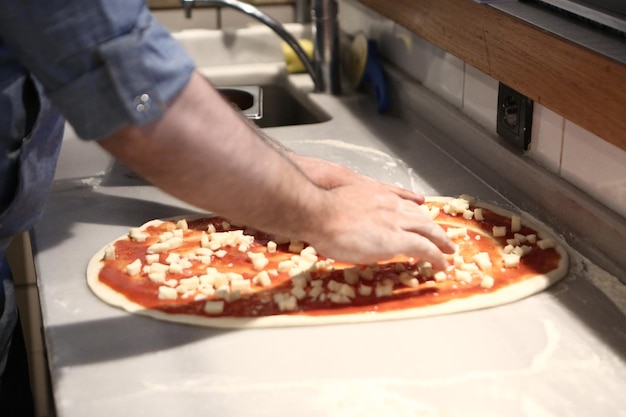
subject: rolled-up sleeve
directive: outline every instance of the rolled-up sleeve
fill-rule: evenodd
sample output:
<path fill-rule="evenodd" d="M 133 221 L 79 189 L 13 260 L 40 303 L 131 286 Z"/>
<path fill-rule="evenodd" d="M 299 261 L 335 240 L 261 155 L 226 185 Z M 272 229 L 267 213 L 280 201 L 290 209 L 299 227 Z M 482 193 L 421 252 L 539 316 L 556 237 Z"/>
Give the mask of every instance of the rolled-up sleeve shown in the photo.
<path fill-rule="evenodd" d="M 163 115 L 167 102 L 174 98 L 186 85 L 194 68 L 194 62 L 171 36 L 152 16 L 142 0 L 45 0 L 0 0 L 0 38 L 17 56 L 21 63 L 39 79 L 54 105 L 63 113 L 79 135 L 85 139 L 98 139 L 124 126 L 149 122 Z"/>

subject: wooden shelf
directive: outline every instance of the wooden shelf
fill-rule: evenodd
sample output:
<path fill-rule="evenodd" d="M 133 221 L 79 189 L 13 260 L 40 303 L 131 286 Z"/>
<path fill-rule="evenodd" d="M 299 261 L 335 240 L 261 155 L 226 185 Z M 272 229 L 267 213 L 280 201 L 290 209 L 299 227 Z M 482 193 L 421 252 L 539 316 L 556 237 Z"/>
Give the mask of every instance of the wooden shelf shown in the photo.
<path fill-rule="evenodd" d="M 596 53 L 486 5 L 476 3 L 470 0 L 358 0 L 364 4 L 496 79 L 506 84 L 539 103 L 622 149 L 626 151 L 626 65 Z"/>

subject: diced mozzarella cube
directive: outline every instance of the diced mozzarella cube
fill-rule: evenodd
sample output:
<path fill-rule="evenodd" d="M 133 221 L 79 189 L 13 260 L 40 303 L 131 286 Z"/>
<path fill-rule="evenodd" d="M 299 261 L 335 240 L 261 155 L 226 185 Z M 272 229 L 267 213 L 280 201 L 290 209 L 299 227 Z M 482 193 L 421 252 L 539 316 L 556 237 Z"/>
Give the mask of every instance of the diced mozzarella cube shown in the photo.
<path fill-rule="evenodd" d="M 476 198 L 473 196 L 467 194 L 463 194 L 458 197 L 465 200 L 466 200 L 470 206 L 474 206 L 476 202 Z"/>
<path fill-rule="evenodd" d="M 480 287 L 487 289 L 493 287 L 495 282 L 493 277 L 488 275 L 483 275 L 481 279 Z"/>
<path fill-rule="evenodd" d="M 223 230 L 227 231 L 230 230 L 231 226 L 231 224 L 230 223 L 226 221 L 222 221 L 221 225 Z"/>
<path fill-rule="evenodd" d="M 293 286 L 299 288 L 304 288 L 306 287 L 308 283 L 307 276 L 303 275 L 297 275 L 291 278 Z"/>
<path fill-rule="evenodd" d="M 251 281 L 247 279 L 239 279 L 241 280 L 237 280 L 231 281 L 231 291 L 238 291 L 241 293 L 247 293 L 251 291 Z"/>
<path fill-rule="evenodd" d="M 473 218 L 474 214 L 474 212 L 472 210 L 468 209 L 463 212 L 463 218 L 467 220 L 471 220 Z"/>
<path fill-rule="evenodd" d="M 360 270 L 359 271 L 359 277 L 365 280 L 370 281 L 374 279 L 374 274 L 373 269 L 369 266 L 368 266 Z"/>
<path fill-rule="evenodd" d="M 469 272 L 479 272 L 479 268 L 477 264 L 473 262 L 468 262 L 470 263 L 463 263 L 460 267 L 461 270 Z"/>
<path fill-rule="evenodd" d="M 375 293 L 377 297 L 391 296 L 393 293 L 393 281 L 389 279 L 385 279 L 382 283 L 377 283 L 375 290 Z"/>
<path fill-rule="evenodd" d="M 296 299 L 301 300 L 305 298 L 307 294 L 305 289 L 301 287 L 293 287 L 290 292 Z"/>
<path fill-rule="evenodd" d="M 484 220 L 483 209 L 481 208 L 475 208 L 474 211 L 474 219 L 478 221 L 480 221 Z"/>
<path fill-rule="evenodd" d="M 462 198 L 455 198 L 457 199 L 452 199 L 449 203 L 449 214 L 455 215 L 457 214 L 461 214 L 465 212 L 465 210 L 469 209 L 469 202 L 466 200 Z"/>
<path fill-rule="evenodd" d="M 514 268 L 519 266 L 520 260 L 520 256 L 516 254 L 512 253 L 508 254 L 504 254 L 503 256 L 504 266 L 506 268 Z"/>
<path fill-rule="evenodd" d="M 444 271 L 436 271 L 433 276 L 436 282 L 441 282 L 446 281 L 448 277 L 446 272 Z"/>
<path fill-rule="evenodd" d="M 183 278 L 179 280 L 179 284 L 180 286 L 184 286 L 187 290 L 193 290 L 197 289 L 200 283 L 199 277 L 197 276 L 193 276 L 188 278 Z"/>
<path fill-rule="evenodd" d="M 286 260 L 278 263 L 278 267 L 277 267 L 279 272 L 287 272 L 289 271 L 296 266 L 295 263 L 291 260 Z"/>
<path fill-rule="evenodd" d="M 455 276 L 456 280 L 461 282 L 470 283 L 472 282 L 472 276 L 471 272 L 466 271 L 458 269 L 456 269 L 455 272 Z"/>
<path fill-rule="evenodd" d="M 160 257 L 159 254 L 147 254 L 145 257 L 146 264 L 150 265 L 151 264 L 158 262 L 159 262 Z"/>
<path fill-rule="evenodd" d="M 369 286 L 364 284 L 360 284 L 358 288 L 358 293 L 362 296 L 367 296 L 371 295 L 373 289 L 372 286 Z"/>
<path fill-rule="evenodd" d="M 454 239 L 463 238 L 467 236 L 467 228 L 463 227 L 457 228 L 449 227 L 446 232 L 449 237 L 454 240 Z"/>
<path fill-rule="evenodd" d="M 536 245 L 541 249 L 543 250 L 556 247 L 555 246 L 555 242 L 554 240 L 549 238 L 545 238 L 538 241 L 537 241 Z"/>
<path fill-rule="evenodd" d="M 492 235 L 495 237 L 502 237 L 506 236 L 507 232 L 507 230 L 506 226 L 493 226 L 492 231 Z"/>
<path fill-rule="evenodd" d="M 159 284 L 163 284 L 165 281 L 166 277 L 166 273 L 161 271 L 162 272 L 149 272 L 148 274 L 148 278 L 153 282 Z"/>
<path fill-rule="evenodd" d="M 224 301 L 219 300 L 221 301 L 208 301 L 205 303 L 204 310 L 207 314 L 219 314 L 223 313 L 225 304 Z"/>
<path fill-rule="evenodd" d="M 267 259 L 263 253 L 248 252 L 247 254 L 252 263 L 253 267 L 254 270 L 259 271 L 264 269 L 269 263 L 269 259 Z"/>
<path fill-rule="evenodd" d="M 186 219 L 180 219 L 176 224 L 176 228 L 180 230 L 188 230 L 188 224 Z"/>
<path fill-rule="evenodd" d="M 269 241 L 266 246 L 267 246 L 267 252 L 270 253 L 276 253 L 277 247 L 277 243 L 273 241 Z"/>
<path fill-rule="evenodd" d="M 304 243 L 300 241 L 294 240 L 290 240 L 290 243 L 288 247 L 288 251 L 293 253 L 297 253 L 299 254 L 304 248 Z"/>
<path fill-rule="evenodd" d="M 135 276 L 139 274 L 141 272 L 142 268 L 142 263 L 140 259 L 135 259 L 134 261 L 126 266 L 126 270 L 127 274 L 131 276 Z"/>
<path fill-rule="evenodd" d="M 286 297 L 282 299 L 278 302 L 278 306 L 280 311 L 289 311 L 296 310 L 298 306 L 297 300 L 295 296 L 291 295 L 288 297 Z"/>
<path fill-rule="evenodd" d="M 521 217 L 518 215 L 512 215 L 511 220 L 511 231 L 514 232 L 519 232 L 521 229 L 522 224 Z"/>
<path fill-rule="evenodd" d="M 271 285 L 271 280 L 268 272 L 266 271 L 261 271 L 253 278 L 253 282 L 254 282 L 264 287 L 267 287 Z"/>
<path fill-rule="evenodd" d="M 226 256 L 227 252 L 226 250 L 220 249 L 222 250 L 218 250 L 213 254 L 218 258 L 224 258 Z"/>
<path fill-rule="evenodd" d="M 432 277 L 434 272 L 432 266 L 431 262 L 421 261 L 418 264 L 418 270 L 420 275 L 425 278 L 430 278 Z"/>
<path fill-rule="evenodd" d="M 343 270 L 343 277 L 345 281 L 349 284 L 354 285 L 359 281 L 359 273 L 358 269 L 354 268 L 347 268 Z"/>
<path fill-rule="evenodd" d="M 419 285 L 419 281 L 415 277 L 411 276 L 408 272 L 402 272 L 399 276 L 399 282 L 408 287 L 416 287 Z"/>
<path fill-rule="evenodd" d="M 107 245 L 104 250 L 104 255 L 103 259 L 106 260 L 114 260 L 116 255 L 115 248 L 115 246 L 111 244 L 109 245 Z"/>
<path fill-rule="evenodd" d="M 472 259 L 478 266 L 482 271 L 488 271 L 492 269 L 492 262 L 491 262 L 489 254 L 486 252 L 480 252 L 478 253 L 472 257 Z"/>
<path fill-rule="evenodd" d="M 537 242 L 537 235 L 535 234 L 530 234 L 526 236 L 526 241 L 529 243 L 533 244 Z"/>
<path fill-rule="evenodd" d="M 339 288 L 337 292 L 338 293 L 346 296 L 350 298 L 355 298 L 356 294 L 354 289 L 351 285 L 343 283 Z"/>
<path fill-rule="evenodd" d="M 158 289 L 158 298 L 162 300 L 173 300 L 177 298 L 178 297 L 178 293 L 175 288 L 174 288 L 167 286 L 160 286 Z"/>
<path fill-rule="evenodd" d="M 337 293 L 331 293 L 327 295 L 331 302 L 338 304 L 346 304 L 351 302 L 351 299 L 347 296 L 343 294 Z"/>

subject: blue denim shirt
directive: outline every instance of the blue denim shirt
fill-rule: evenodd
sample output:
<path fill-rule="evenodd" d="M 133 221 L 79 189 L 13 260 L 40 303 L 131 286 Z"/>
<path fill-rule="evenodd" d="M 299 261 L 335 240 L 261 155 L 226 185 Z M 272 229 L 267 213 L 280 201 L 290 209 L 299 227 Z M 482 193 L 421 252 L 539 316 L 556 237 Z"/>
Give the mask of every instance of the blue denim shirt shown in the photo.
<path fill-rule="evenodd" d="M 194 67 L 193 61 L 163 27 L 151 16 L 143 0 L 0 0 L 0 261 L 3 256 L 11 235 L 28 230 L 39 217 L 53 177 L 62 135 L 63 115 L 83 139 L 98 139 L 126 125 L 147 123 L 163 115 L 165 104 L 177 95 L 187 83 Z M 0 313 L 4 299 L 0 286 Z"/>

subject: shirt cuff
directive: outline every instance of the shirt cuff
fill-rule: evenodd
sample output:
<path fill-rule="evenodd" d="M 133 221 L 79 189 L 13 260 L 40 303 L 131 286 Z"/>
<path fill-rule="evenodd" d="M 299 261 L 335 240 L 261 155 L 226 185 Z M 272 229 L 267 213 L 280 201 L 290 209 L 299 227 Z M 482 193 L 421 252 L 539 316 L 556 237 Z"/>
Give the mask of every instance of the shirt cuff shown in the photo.
<path fill-rule="evenodd" d="M 139 16 L 138 22 L 133 31 L 100 44 L 96 51 L 101 64 L 64 87 L 50 94 L 51 100 L 62 112 L 80 137 L 84 139 L 97 139 L 106 136 L 127 125 L 138 125 L 153 121 L 164 114 L 167 102 L 171 100 L 182 90 L 189 80 L 195 66 L 193 61 L 184 50 L 158 22 L 147 12 Z"/>

